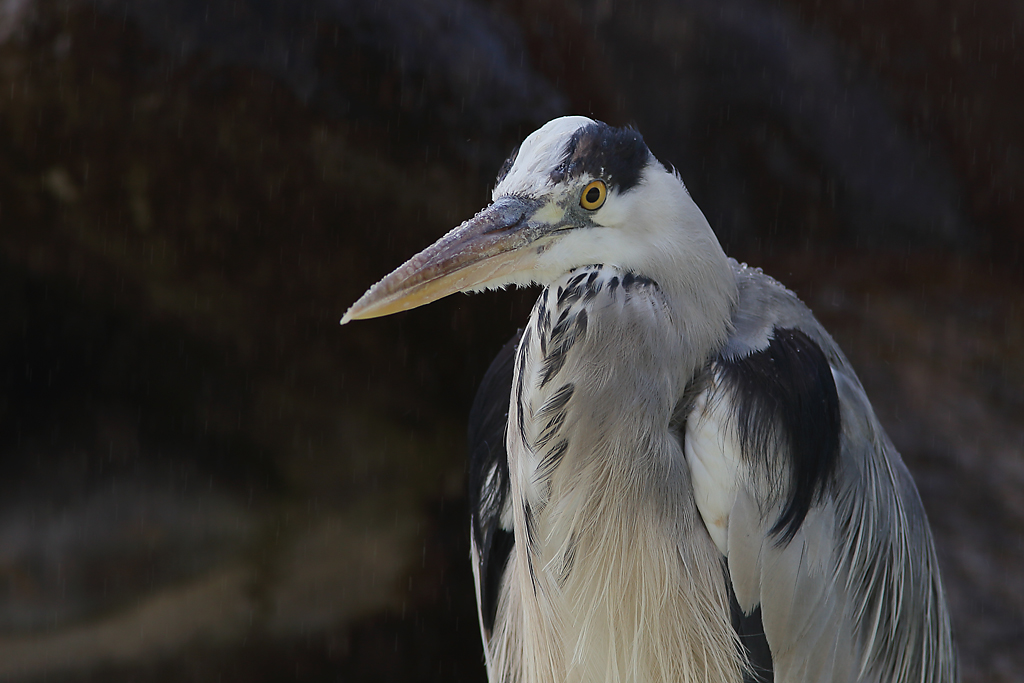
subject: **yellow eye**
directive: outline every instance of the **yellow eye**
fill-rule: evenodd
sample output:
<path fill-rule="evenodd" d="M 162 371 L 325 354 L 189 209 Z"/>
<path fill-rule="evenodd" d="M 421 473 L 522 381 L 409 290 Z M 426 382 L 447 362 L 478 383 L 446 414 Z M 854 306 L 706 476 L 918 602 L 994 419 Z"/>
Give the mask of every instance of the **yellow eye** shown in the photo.
<path fill-rule="evenodd" d="M 581 195 L 580 204 L 584 209 L 591 210 L 595 210 L 601 207 L 605 201 L 607 192 L 605 183 L 600 180 L 594 180 L 585 187 Z"/>

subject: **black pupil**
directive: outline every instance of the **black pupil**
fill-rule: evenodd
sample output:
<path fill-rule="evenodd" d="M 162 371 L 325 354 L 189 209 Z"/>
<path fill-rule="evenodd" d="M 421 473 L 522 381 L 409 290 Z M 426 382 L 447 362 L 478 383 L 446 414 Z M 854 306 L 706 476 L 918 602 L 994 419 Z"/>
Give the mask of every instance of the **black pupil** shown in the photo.
<path fill-rule="evenodd" d="M 600 196 L 600 192 L 599 188 L 595 186 L 590 188 L 587 192 L 585 197 L 588 203 L 593 204 L 597 202 Z"/>

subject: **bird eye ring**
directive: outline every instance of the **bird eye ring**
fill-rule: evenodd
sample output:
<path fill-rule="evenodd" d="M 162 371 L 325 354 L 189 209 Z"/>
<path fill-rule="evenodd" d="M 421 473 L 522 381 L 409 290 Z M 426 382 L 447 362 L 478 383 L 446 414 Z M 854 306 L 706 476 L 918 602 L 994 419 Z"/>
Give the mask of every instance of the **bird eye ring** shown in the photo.
<path fill-rule="evenodd" d="M 600 180 L 594 180 L 585 187 L 581 195 L 580 204 L 584 209 L 591 210 L 595 210 L 601 207 L 605 201 L 607 192 L 606 184 Z"/>

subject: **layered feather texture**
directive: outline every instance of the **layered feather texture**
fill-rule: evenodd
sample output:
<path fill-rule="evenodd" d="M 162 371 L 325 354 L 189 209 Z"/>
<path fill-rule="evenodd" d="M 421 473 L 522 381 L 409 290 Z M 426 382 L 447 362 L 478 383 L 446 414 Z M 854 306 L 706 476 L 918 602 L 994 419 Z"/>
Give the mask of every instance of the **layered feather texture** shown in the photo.
<path fill-rule="evenodd" d="M 488 653 L 496 680 L 538 683 L 572 681 L 740 681 L 742 662 L 736 635 L 732 629 L 720 555 L 704 528 L 690 492 L 689 472 L 679 442 L 668 429 L 687 371 L 665 372 L 682 351 L 670 310 L 655 283 L 612 268 L 582 268 L 568 275 L 541 296 L 519 345 L 508 422 L 510 492 L 516 548 L 507 570 Z M 620 330 L 631 330 L 638 342 L 627 347 L 615 343 Z M 616 356 L 605 365 L 591 360 L 613 349 Z"/>
<path fill-rule="evenodd" d="M 771 678 L 778 683 L 953 683 L 957 675 L 950 623 L 926 515 L 909 474 L 879 424 L 855 375 L 833 341 L 797 297 L 760 271 L 729 261 L 676 174 L 652 157 L 637 133 L 578 118 L 556 119 L 526 139 L 499 177 L 494 200 L 521 196 L 539 208 L 523 221 L 532 269 L 484 284 L 489 287 L 534 282 L 545 286 L 520 341 L 502 352 L 477 398 L 471 435 L 474 569 L 491 683 L 674 682 L 734 683 Z M 580 192 L 596 177 L 607 184 L 607 200 L 593 211 L 581 208 Z"/>
<path fill-rule="evenodd" d="M 758 271 L 732 263 L 739 294 L 732 318 L 733 333 L 701 371 L 658 354 L 685 359 L 660 288 L 654 282 L 605 266 L 576 269 L 541 295 L 521 342 L 503 363 L 507 429 L 500 429 L 510 468 L 501 512 L 492 513 L 492 523 L 515 536 L 503 574 L 487 587 L 498 594 L 492 631 L 485 634 L 492 681 L 758 681 L 729 622 L 729 590 L 742 613 L 759 617 L 770 660 L 758 663 L 779 682 L 955 682 L 955 653 L 933 545 L 917 492 L 841 352 L 794 295 Z M 794 475 L 793 439 L 769 413 L 760 439 L 743 438 L 738 386 L 722 368 L 767 352 L 778 330 L 802 330 L 803 338 L 821 351 L 810 361 L 827 366 L 840 409 L 838 451 L 831 466 L 817 468 L 817 479 Z M 780 533 L 778 522 L 798 498 L 807 504 L 791 534 Z"/>

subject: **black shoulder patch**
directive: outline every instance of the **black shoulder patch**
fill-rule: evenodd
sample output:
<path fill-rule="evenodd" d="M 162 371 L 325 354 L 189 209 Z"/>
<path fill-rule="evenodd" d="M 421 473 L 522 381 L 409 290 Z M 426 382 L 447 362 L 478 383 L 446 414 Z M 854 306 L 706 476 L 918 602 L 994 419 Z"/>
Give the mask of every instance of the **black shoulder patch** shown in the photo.
<path fill-rule="evenodd" d="M 576 131 L 567 143 L 561 162 L 551 174 L 551 180 L 556 183 L 585 174 L 602 179 L 620 192 L 625 192 L 638 184 L 643 170 L 653 158 L 640 133 L 632 128 L 615 128 L 601 122 L 595 122 Z"/>
<path fill-rule="evenodd" d="M 477 392 L 469 418 L 468 438 L 469 452 L 469 489 L 468 494 L 472 523 L 473 541 L 480 554 L 480 602 L 484 625 L 489 633 L 493 628 L 500 586 L 510 556 L 514 548 L 514 535 L 500 527 L 500 515 L 509 494 L 509 474 L 505 440 L 514 370 L 516 348 L 523 334 L 520 330 L 500 351 L 485 375 Z"/>
<path fill-rule="evenodd" d="M 795 329 L 775 329 L 768 348 L 738 360 L 717 360 L 722 375 L 737 397 L 737 422 L 744 455 L 751 459 L 764 458 L 776 438 L 783 437 L 790 446 L 790 480 L 784 510 L 770 531 L 787 544 L 799 529 L 809 509 L 825 492 L 831 482 L 839 454 L 840 416 L 838 394 L 827 358 L 818 345 L 802 331 Z"/>

